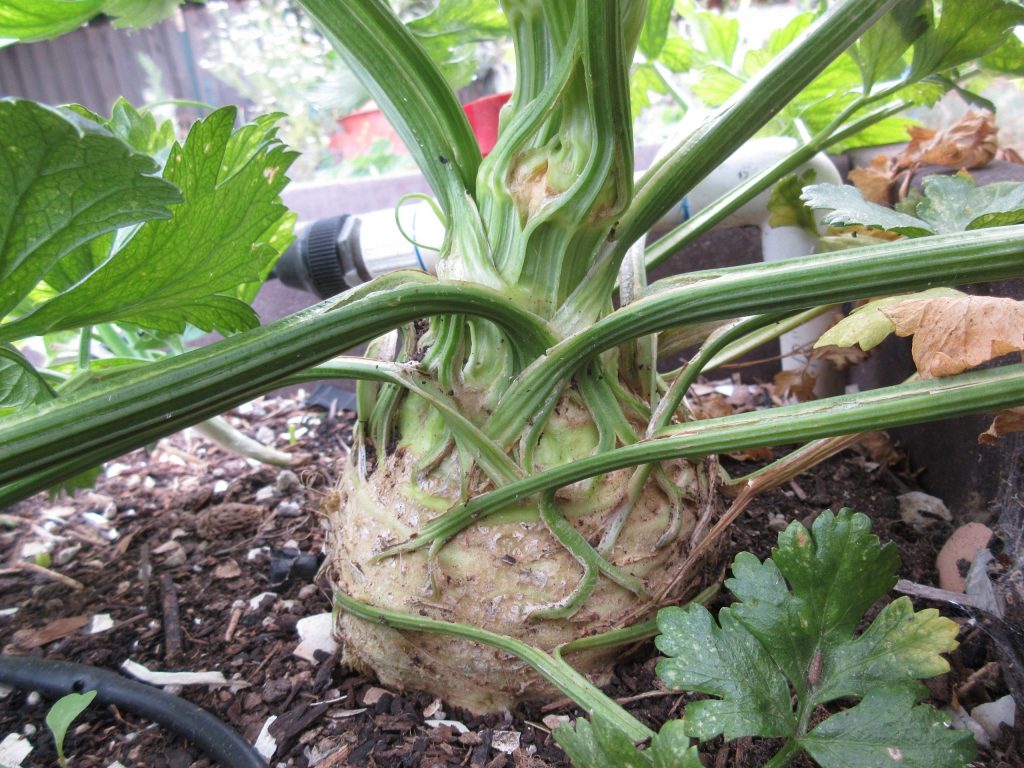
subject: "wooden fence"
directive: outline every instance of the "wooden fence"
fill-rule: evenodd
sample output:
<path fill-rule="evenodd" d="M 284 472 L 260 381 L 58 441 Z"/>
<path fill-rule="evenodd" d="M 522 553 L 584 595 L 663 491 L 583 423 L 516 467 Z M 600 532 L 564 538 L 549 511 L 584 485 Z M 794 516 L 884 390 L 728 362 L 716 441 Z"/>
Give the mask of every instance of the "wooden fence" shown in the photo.
<path fill-rule="evenodd" d="M 216 20 L 203 6 L 185 6 L 178 16 L 148 29 L 138 30 L 116 29 L 104 18 L 53 41 L 13 45 L 0 49 L 0 96 L 23 97 L 54 105 L 77 102 L 100 114 L 109 115 L 111 106 L 119 95 L 135 104 L 145 103 L 148 93 L 157 92 L 152 72 L 159 73 L 161 97 L 192 100 L 217 105 L 242 102 L 235 91 L 198 65 Z M 146 56 L 156 65 L 148 74 L 143 62 Z"/>

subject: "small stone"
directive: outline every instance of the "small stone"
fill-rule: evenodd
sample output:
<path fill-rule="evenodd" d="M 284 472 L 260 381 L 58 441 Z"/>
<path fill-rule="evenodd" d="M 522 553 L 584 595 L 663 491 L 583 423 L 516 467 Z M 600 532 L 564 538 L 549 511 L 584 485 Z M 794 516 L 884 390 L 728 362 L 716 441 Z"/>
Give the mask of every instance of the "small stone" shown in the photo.
<path fill-rule="evenodd" d="M 305 601 L 315 597 L 321 592 L 318 586 L 314 584 L 306 584 L 298 591 L 298 597 L 300 600 Z"/>
<path fill-rule="evenodd" d="M 520 747 L 521 733 L 517 731 L 504 730 L 506 731 L 494 731 L 492 739 L 492 748 L 505 754 L 510 754 Z"/>
<path fill-rule="evenodd" d="M 288 494 L 297 492 L 302 490 L 302 484 L 297 474 L 290 469 L 284 469 L 278 474 L 275 484 L 277 490 L 283 494 Z"/>
<path fill-rule="evenodd" d="M 214 577 L 218 579 L 233 579 L 241 576 L 241 569 L 237 562 L 233 559 L 229 559 L 216 566 L 213 573 Z"/>
<path fill-rule="evenodd" d="M 942 500 L 937 497 L 918 491 L 911 491 L 897 497 L 899 502 L 901 519 L 918 531 L 924 531 L 939 523 L 949 524 L 952 520 L 952 515 Z"/>
<path fill-rule="evenodd" d="M 391 692 L 379 687 L 374 686 L 369 688 L 363 695 L 361 703 L 365 706 L 374 706 L 386 695 L 391 695 Z"/>
<path fill-rule="evenodd" d="M 987 734 L 993 742 L 999 742 L 1003 736 L 1003 726 L 1007 727 L 1007 734 L 1014 729 L 1016 704 L 1012 695 L 1008 694 L 993 702 L 988 702 L 974 707 L 971 711 L 971 717 L 982 726 Z"/>
<path fill-rule="evenodd" d="M 264 486 L 255 492 L 255 500 L 258 502 L 266 502 L 273 498 L 276 494 L 276 489 L 272 486 Z"/>
<path fill-rule="evenodd" d="M 296 631 L 300 638 L 300 643 L 292 653 L 312 663 L 316 663 L 316 652 L 321 651 L 331 656 L 337 651 L 337 643 L 333 634 L 333 617 L 331 613 L 328 612 L 300 619 L 296 625 Z"/>
<path fill-rule="evenodd" d="M 277 506 L 276 511 L 279 516 L 288 517 L 298 517 L 302 515 L 303 511 L 301 505 L 292 501 L 283 501 Z"/>

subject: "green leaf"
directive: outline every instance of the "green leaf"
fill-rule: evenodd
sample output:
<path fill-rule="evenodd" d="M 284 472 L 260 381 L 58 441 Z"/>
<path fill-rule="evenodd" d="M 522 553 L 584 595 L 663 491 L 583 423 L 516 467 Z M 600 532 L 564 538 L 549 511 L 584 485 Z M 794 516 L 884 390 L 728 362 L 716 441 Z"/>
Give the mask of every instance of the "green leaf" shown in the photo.
<path fill-rule="evenodd" d="M 646 14 L 638 43 L 639 50 L 647 60 L 653 60 L 659 57 L 666 43 L 671 22 L 673 6 L 673 0 L 649 0 L 647 5 Z"/>
<path fill-rule="evenodd" d="M 64 752 L 64 741 L 68 729 L 73 722 L 91 703 L 97 694 L 96 690 L 83 693 L 70 693 L 57 700 L 51 707 L 44 720 L 54 736 L 59 763 L 63 766 L 67 764 Z"/>
<path fill-rule="evenodd" d="M 910 300 L 934 298 L 940 296 L 956 296 L 964 294 L 953 289 L 942 287 L 910 294 L 905 294 L 873 300 L 855 309 L 847 316 L 834 325 L 815 342 L 815 348 L 826 346 L 851 347 L 858 345 L 866 352 L 879 344 L 893 332 L 893 324 L 882 310 L 891 305 Z"/>
<path fill-rule="evenodd" d="M 581 718 L 576 720 L 574 729 L 568 725 L 559 726 L 554 733 L 556 741 L 565 751 L 577 768 L 702 768 L 697 749 L 686 735 L 683 720 L 668 721 L 652 739 L 649 747 L 641 752 L 626 735 L 596 715 L 593 724 Z"/>
<path fill-rule="evenodd" d="M 881 768 L 885 766 L 904 768 L 962 768 L 970 763 L 976 753 L 973 736 L 969 732 L 949 729 L 946 717 L 927 705 L 915 705 L 915 692 L 906 686 L 893 685 L 876 688 L 869 692 L 857 706 L 832 716 L 800 740 L 801 744 L 823 768 Z"/>
<path fill-rule="evenodd" d="M 861 72 L 865 92 L 869 92 L 876 82 L 897 78 L 904 68 L 903 56 L 913 42 L 931 27 L 931 6 L 923 0 L 900 0 L 893 9 L 868 30 L 850 51 Z"/>
<path fill-rule="evenodd" d="M 865 200 L 858 188 L 848 185 L 818 184 L 804 188 L 802 198 L 810 208 L 830 210 L 823 219 L 827 225 L 844 226 L 860 224 L 913 237 L 935 234 L 930 225 L 920 219 Z"/>
<path fill-rule="evenodd" d="M 705 62 L 717 64 L 726 68 L 731 67 L 738 46 L 740 29 L 738 19 L 733 18 L 710 12 L 700 12 L 692 16 L 704 46 Z"/>
<path fill-rule="evenodd" d="M 980 62 L 985 69 L 999 73 L 1019 76 L 1024 74 L 1024 43 L 1014 34 L 1008 36 L 1003 44 L 982 58 Z"/>
<path fill-rule="evenodd" d="M 924 199 L 917 207 L 917 216 L 933 225 L 936 233 L 949 233 L 1024 222 L 1024 182 L 1001 182 L 978 187 L 969 175 L 958 174 L 953 176 L 932 175 L 926 178 L 923 184 Z"/>
<path fill-rule="evenodd" d="M 958 623 L 941 616 L 936 609 L 926 609 L 915 613 L 909 597 L 900 597 L 883 609 L 864 633 L 857 638 L 837 646 L 823 656 L 820 682 L 814 688 L 813 701 L 819 705 L 844 696 L 865 696 L 875 687 L 892 683 L 915 684 L 918 679 L 936 676 L 949 671 L 949 664 L 940 654 L 954 650 L 957 646 Z"/>
<path fill-rule="evenodd" d="M 691 42 L 681 36 L 669 36 L 662 48 L 657 61 L 673 72 L 679 73 L 688 71 L 692 65 L 694 50 Z"/>
<path fill-rule="evenodd" d="M 910 80 L 919 80 L 932 74 L 942 72 L 971 60 L 979 58 L 999 47 L 1012 33 L 1015 26 L 1024 22 L 1024 7 L 1013 0 L 970 0 L 970 2 L 943 2 L 942 13 L 937 25 L 927 31 L 915 42 L 910 75 Z"/>
<path fill-rule="evenodd" d="M 502 38 L 508 35 L 507 23 L 495 0 L 441 0 L 430 12 L 408 22 L 407 26 L 437 64 L 453 88 L 462 87 L 471 81 L 479 69 L 476 59 L 477 44 Z"/>
<path fill-rule="evenodd" d="M 813 208 L 828 209 L 832 211 L 823 218 L 830 225 L 849 225 L 860 224 L 913 237 L 931 234 L 944 234 L 1024 222 L 1024 182 L 1003 182 L 977 187 L 970 175 L 958 174 L 954 176 L 932 175 L 923 181 L 924 198 L 917 204 L 914 216 L 866 201 L 856 187 L 825 184 L 810 186 L 804 190 L 803 199 Z"/>
<path fill-rule="evenodd" d="M 53 38 L 75 29 L 101 13 L 115 18 L 115 27 L 136 27 L 149 26 L 171 15 L 184 0 L 5 0 L 0 5 L 0 47 L 6 42 L 25 42 Z"/>
<path fill-rule="evenodd" d="M 795 173 L 788 175 L 772 188 L 767 208 L 770 212 L 769 223 L 771 227 L 797 226 L 817 236 L 817 225 L 811 209 L 801 200 L 801 189 L 815 181 L 816 174 L 813 169 L 808 169 L 805 173 L 799 176 Z"/>
<path fill-rule="evenodd" d="M 31 364 L 12 345 L 0 344 L 0 416 L 10 410 L 44 402 L 54 397 L 53 391 Z"/>
<path fill-rule="evenodd" d="M 732 577 L 725 584 L 741 602 L 731 608 L 737 618 L 764 647 L 801 696 L 813 681 L 807 681 L 818 654 L 827 653 L 836 643 L 848 641 L 865 612 L 895 584 L 899 561 L 894 544 L 880 545 L 877 537 L 870 533 L 870 520 L 864 515 L 844 509 L 837 515 L 825 510 L 815 521 L 811 533 L 796 521 L 779 535 L 779 545 L 764 563 L 747 554 L 736 557 Z"/>
<path fill-rule="evenodd" d="M 651 92 L 662 94 L 667 92 L 664 84 L 656 72 L 653 65 L 648 63 L 644 63 L 634 66 L 630 81 L 630 97 L 631 107 L 634 117 L 638 115 L 651 104 L 650 96 Z"/>
<path fill-rule="evenodd" d="M 9 339 L 114 321 L 180 334 L 188 323 L 202 329 L 229 333 L 255 326 L 259 322 L 250 307 L 232 294 L 240 285 L 259 281 L 279 253 L 269 240 L 280 242 L 278 228 L 285 211 L 278 196 L 287 179 L 285 174 L 295 154 L 285 150 L 267 129 L 262 142 L 249 142 L 249 131 L 233 136 L 234 108 L 223 108 L 193 126 L 183 146 L 174 145 L 163 176 L 180 187 L 187 201 L 175 208 L 172 220 L 147 223 L 86 277 L 20 319 L 0 329 Z M 241 154 L 231 150 L 239 141 L 248 147 Z"/>
<path fill-rule="evenodd" d="M 104 0 L 5 0 L 0 6 L 0 45 L 11 42 L 39 40 L 59 35 L 78 27 L 100 12 Z"/>
<path fill-rule="evenodd" d="M 174 12 L 186 0 L 105 0 L 102 11 L 107 15 L 115 18 L 114 27 L 148 27 L 170 17 Z"/>
<path fill-rule="evenodd" d="M 92 239 L 116 229 L 149 220 L 170 217 L 169 206 L 182 199 L 173 182 L 146 175 L 157 168 L 151 159 L 135 153 L 123 142 L 95 124 L 28 101 L 0 99 L 0 145 L 8 148 L 0 157 L 0 209 L 6 213 L 0 220 L 0 320 L 9 313 L 65 254 Z"/>
<path fill-rule="evenodd" d="M 687 707 L 685 722 L 686 733 L 704 741 L 723 733 L 727 740 L 750 735 L 782 737 L 792 735 L 796 726 L 786 679 L 767 651 L 745 627 L 738 622 L 729 608 L 723 608 L 719 614 L 720 627 L 704 606 L 692 605 L 685 608 L 668 607 L 660 611 L 657 618 L 660 634 L 656 639 L 657 648 L 668 657 L 657 664 L 657 674 L 671 688 L 703 692 L 720 698 L 692 702 Z"/>

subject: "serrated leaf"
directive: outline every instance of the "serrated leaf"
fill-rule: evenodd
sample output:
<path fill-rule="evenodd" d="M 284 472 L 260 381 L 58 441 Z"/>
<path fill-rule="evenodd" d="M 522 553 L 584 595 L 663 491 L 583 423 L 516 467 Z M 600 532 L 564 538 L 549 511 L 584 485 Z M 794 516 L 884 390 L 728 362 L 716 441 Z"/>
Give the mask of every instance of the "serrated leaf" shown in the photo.
<path fill-rule="evenodd" d="M 164 177 L 182 188 L 186 201 L 175 208 L 172 220 L 148 223 L 133 234 L 127 242 L 85 278 L 22 318 L 0 329 L 9 339 L 108 322 L 123 322 L 180 334 L 188 323 L 202 329 L 229 333 L 251 327 L 259 322 L 250 307 L 230 294 L 242 284 L 259 281 L 278 254 L 267 239 L 277 235 L 278 222 L 286 214 L 278 196 L 287 179 L 286 170 L 295 156 L 270 137 L 241 163 L 225 163 L 232 140 L 235 109 L 222 108 L 194 125 L 184 145 L 174 147 L 164 170 Z"/>
<path fill-rule="evenodd" d="M 963 296 L 959 290 L 941 287 L 911 294 L 905 294 L 873 300 L 855 309 L 847 316 L 833 326 L 814 343 L 815 348 L 830 346 L 843 347 L 852 347 L 858 344 L 862 350 L 867 351 L 878 345 L 894 331 L 892 322 L 883 312 L 884 308 L 909 300 L 933 298 L 943 296 Z"/>
<path fill-rule="evenodd" d="M 861 70 L 865 92 L 869 92 L 876 82 L 897 77 L 901 74 L 903 67 L 903 56 L 913 42 L 931 27 L 931 6 L 924 0 L 900 0 L 893 8 L 863 34 L 855 46 L 849 50 Z"/>
<path fill-rule="evenodd" d="M 779 545 L 762 565 L 754 558 L 737 558 L 726 586 L 740 600 L 731 609 L 739 621 L 761 643 L 801 696 L 813 682 L 809 671 L 820 659 L 820 654 L 836 644 L 850 640 L 858 623 L 866 611 L 895 584 L 899 561 L 894 544 L 881 545 L 877 537 L 870 533 L 870 520 L 864 515 L 845 509 L 837 515 L 825 510 L 815 521 L 810 532 L 796 521 L 779 535 Z"/>
<path fill-rule="evenodd" d="M 900 597 L 884 608 L 861 636 L 839 645 L 823 654 L 821 676 L 813 691 L 813 702 L 820 704 L 846 696 L 863 697 L 876 686 L 894 683 L 915 684 L 917 680 L 942 674 L 949 670 L 949 664 L 940 654 L 954 650 L 959 627 L 956 622 L 941 616 L 935 608 L 915 612 L 909 598 Z"/>
<path fill-rule="evenodd" d="M 1024 182 L 999 182 L 978 187 L 970 176 L 958 174 L 954 176 L 933 175 L 926 178 L 923 187 L 925 198 L 917 207 L 918 216 L 934 225 L 938 233 L 957 232 L 999 226 L 1004 226 L 1024 222 Z"/>
<path fill-rule="evenodd" d="M 710 12 L 698 12 L 692 16 L 703 43 L 705 63 L 713 63 L 727 68 L 731 67 L 738 46 L 740 27 L 737 19 Z"/>
<path fill-rule="evenodd" d="M 47 489 L 47 493 L 51 501 L 61 494 L 65 494 L 72 495 L 75 491 L 94 488 L 97 480 L 103 471 L 103 466 L 96 466 L 71 477 L 54 486 Z"/>
<path fill-rule="evenodd" d="M 169 16 L 185 0 L 5 0 L 0 5 L 0 46 L 6 41 L 25 42 L 53 38 L 77 28 L 102 12 L 115 18 L 115 26 L 122 27 L 149 26 Z"/>
<path fill-rule="evenodd" d="M 1006 298 L 961 295 L 902 301 L 883 308 L 883 312 L 893 324 L 894 332 L 901 336 L 913 335 L 912 356 L 921 378 L 934 378 L 953 375 L 1003 355 L 1024 350 L 1024 303 Z"/>
<path fill-rule="evenodd" d="M 114 17 L 114 26 L 120 28 L 129 27 L 134 28 L 150 26 L 170 17 L 174 12 L 186 0 L 105 0 L 102 11 L 107 15 Z"/>
<path fill-rule="evenodd" d="M 850 185 L 816 184 L 804 189 L 802 198 L 811 208 L 828 210 L 823 219 L 826 224 L 838 226 L 861 225 L 899 233 L 911 237 L 925 236 L 934 233 L 929 224 L 921 219 L 866 201 L 860 191 Z"/>
<path fill-rule="evenodd" d="M 655 71 L 653 64 L 645 63 L 634 66 L 630 79 L 630 97 L 632 113 L 635 118 L 651 104 L 650 96 L 651 92 L 662 94 L 666 93 L 665 85 Z"/>
<path fill-rule="evenodd" d="M 885 766 L 904 768 L 964 768 L 976 755 L 973 736 L 968 732 L 949 729 L 946 717 L 927 705 L 915 705 L 915 692 L 906 686 L 894 685 L 872 689 L 857 706 L 832 716 L 800 740 L 801 744 L 823 768 L 881 768 Z"/>
<path fill-rule="evenodd" d="M 673 0 L 649 0 L 638 44 L 639 49 L 646 59 L 653 60 L 659 57 L 666 42 L 670 25 L 673 6 Z"/>
<path fill-rule="evenodd" d="M 116 229 L 149 220 L 170 218 L 170 206 L 182 199 L 173 182 L 147 175 L 157 169 L 152 159 L 132 152 L 122 141 L 92 123 L 28 101 L 0 99 L 0 145 L 7 147 L 0 157 L 0 209 L 7 213 L 0 222 L 0 320 L 8 314 L 64 255 L 92 239 Z"/>
<path fill-rule="evenodd" d="M 675 36 L 669 36 L 662 48 L 658 61 L 671 71 L 679 73 L 688 71 L 692 67 L 693 53 L 693 45 L 683 37 Z"/>
<path fill-rule="evenodd" d="M 657 674 L 669 687 L 706 693 L 721 698 L 691 702 L 687 707 L 685 722 L 686 733 L 704 741 L 723 733 L 727 740 L 750 735 L 779 737 L 791 735 L 796 726 L 786 679 L 765 649 L 746 628 L 735 619 L 731 610 L 724 607 L 719 614 L 719 625 L 702 605 L 692 605 L 685 608 L 668 607 L 660 611 L 657 618 L 660 634 L 656 639 L 657 648 L 668 657 L 657 664 Z"/>
<path fill-rule="evenodd" d="M 641 751 L 622 733 L 596 715 L 593 724 L 581 718 L 576 720 L 575 729 L 567 725 L 560 726 L 554 732 L 555 740 L 569 756 L 576 768 L 702 768 L 697 748 L 691 745 L 689 737 L 685 733 L 683 720 L 668 721 L 652 739 L 649 747 Z"/>
<path fill-rule="evenodd" d="M 31 364 L 13 346 L 0 344 L 0 416 L 10 410 L 44 402 L 54 397 L 53 391 Z"/>
<path fill-rule="evenodd" d="M 1009 35 L 1003 44 L 982 58 L 980 63 L 985 69 L 1004 74 L 1020 76 L 1024 74 L 1024 43 L 1015 35 Z"/>
<path fill-rule="evenodd" d="M 430 56 L 438 65 L 453 88 L 458 88 L 467 84 L 476 73 L 478 68 L 474 56 L 477 43 L 498 39 L 508 34 L 507 23 L 495 0 L 441 0 L 431 11 L 408 22 L 407 27 L 425 48 Z"/>
<path fill-rule="evenodd" d="M 25 42 L 53 37 L 78 27 L 100 12 L 104 0 L 5 0 L 0 6 L 0 46 L 5 42 L 21 41 Z"/>
<path fill-rule="evenodd" d="M 802 188 L 815 182 L 816 174 L 813 169 L 808 169 L 805 173 L 799 176 L 795 173 L 788 175 L 776 184 L 772 189 L 767 207 L 769 211 L 769 223 L 771 227 L 796 226 L 817 236 L 817 226 L 813 213 L 804 203 L 801 198 Z"/>
<path fill-rule="evenodd" d="M 927 31 L 915 42 L 910 74 L 911 79 L 919 80 L 931 74 L 942 72 L 965 62 L 979 58 L 1000 46 L 1009 36 L 1017 24 L 1024 23 L 1024 7 L 1011 0 L 970 0 L 970 2 L 946 2 L 942 4 L 942 13 L 936 25 Z"/>
<path fill-rule="evenodd" d="M 681 720 L 673 720 L 664 724 L 658 733 L 652 740 L 649 750 L 653 759 L 654 768 L 703 768 L 697 747 L 691 745 L 690 740 L 686 733 L 685 722 Z"/>

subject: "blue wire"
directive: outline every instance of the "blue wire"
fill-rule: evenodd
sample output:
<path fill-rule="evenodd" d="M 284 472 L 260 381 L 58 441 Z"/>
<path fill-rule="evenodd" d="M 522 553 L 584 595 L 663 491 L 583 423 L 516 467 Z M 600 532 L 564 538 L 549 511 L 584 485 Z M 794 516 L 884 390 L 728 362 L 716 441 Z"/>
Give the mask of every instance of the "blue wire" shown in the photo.
<path fill-rule="evenodd" d="M 688 199 L 685 195 L 681 203 L 681 207 L 683 215 L 683 221 L 685 222 L 691 218 L 691 213 L 689 207 Z"/>
<path fill-rule="evenodd" d="M 413 234 L 412 242 L 414 249 L 414 253 L 420 266 L 422 271 L 427 272 L 424 261 L 421 255 L 416 234 L 416 222 L 417 218 L 415 210 L 412 225 L 413 230 L 412 234 Z"/>

